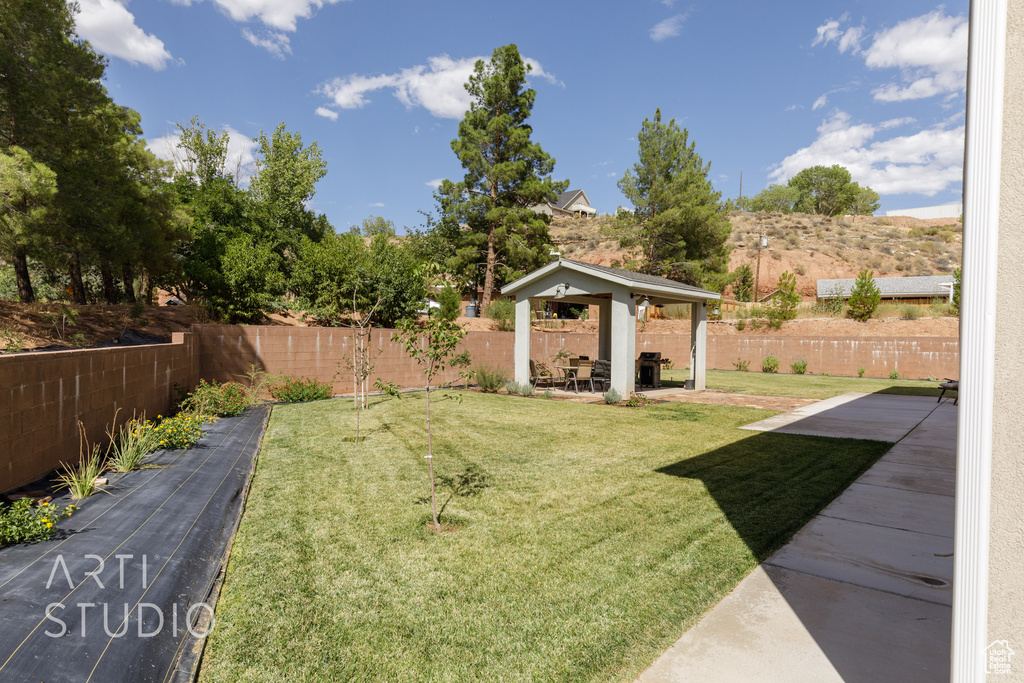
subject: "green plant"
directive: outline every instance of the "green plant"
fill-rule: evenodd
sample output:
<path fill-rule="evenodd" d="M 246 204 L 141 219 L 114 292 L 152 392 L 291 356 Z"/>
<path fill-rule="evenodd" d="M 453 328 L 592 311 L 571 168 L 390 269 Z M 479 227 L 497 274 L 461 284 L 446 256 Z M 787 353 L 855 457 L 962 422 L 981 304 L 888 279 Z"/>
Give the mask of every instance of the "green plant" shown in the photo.
<path fill-rule="evenodd" d="M 145 419 L 144 413 L 138 417 L 133 417 L 116 430 L 112 424 L 107 430 L 107 434 L 110 441 L 110 447 L 108 459 L 108 467 L 115 472 L 129 472 L 140 468 L 143 457 L 158 448 L 159 439 L 152 423 Z"/>
<path fill-rule="evenodd" d="M 769 321 L 779 320 L 780 327 L 782 321 L 795 319 L 797 308 L 801 299 L 799 294 L 796 290 L 796 275 L 785 270 L 780 276 L 777 285 L 777 291 L 773 294 L 769 312 Z"/>
<path fill-rule="evenodd" d="M 78 310 L 65 304 L 61 306 L 56 313 L 44 315 L 44 319 L 52 325 L 56 333 L 58 341 L 64 343 L 67 341 L 66 336 L 68 332 L 67 328 L 77 326 Z"/>
<path fill-rule="evenodd" d="M 734 368 L 738 371 L 745 372 L 749 370 L 750 361 L 741 358 L 737 358 L 737 360 L 732 362 Z"/>
<path fill-rule="evenodd" d="M 762 362 L 762 372 L 767 373 L 777 373 L 780 366 L 780 362 L 778 358 L 771 354 L 770 354 L 764 358 Z"/>
<path fill-rule="evenodd" d="M 621 395 L 618 391 L 613 388 L 609 388 L 603 395 L 603 398 L 606 404 L 615 404 L 619 403 L 622 399 Z"/>
<path fill-rule="evenodd" d="M 381 378 L 377 378 L 373 386 L 378 389 L 381 393 L 389 397 L 394 398 L 401 399 L 401 386 L 392 382 L 384 382 Z"/>
<path fill-rule="evenodd" d="M 892 370 L 889 374 L 889 379 L 894 380 L 899 379 L 899 372 L 896 370 Z"/>
<path fill-rule="evenodd" d="M 51 503 L 33 504 L 33 499 L 27 497 L 18 500 L 8 506 L 0 507 L 0 547 L 25 542 L 41 541 L 51 538 L 57 531 L 56 524 L 59 520 L 70 517 L 76 508 L 73 504 L 65 506 L 62 510 L 58 505 Z"/>
<path fill-rule="evenodd" d="M 863 378 L 866 371 L 866 369 L 864 366 L 860 366 L 858 369 L 857 373 L 858 377 Z"/>
<path fill-rule="evenodd" d="M 849 316 L 861 322 L 866 321 L 878 307 L 881 300 L 880 291 L 873 277 L 873 271 L 865 269 L 860 272 L 853 286 L 849 300 Z"/>
<path fill-rule="evenodd" d="M 209 382 L 202 378 L 197 386 L 181 403 L 182 410 L 197 415 L 223 417 L 240 415 L 250 404 L 248 392 L 242 384 L 232 381 L 220 385 L 215 379 Z"/>
<path fill-rule="evenodd" d="M 517 384 L 514 380 L 510 380 L 505 383 L 505 388 L 508 394 L 512 395 L 516 395 L 520 393 L 520 388 L 518 382 Z"/>
<path fill-rule="evenodd" d="M 462 301 L 460 294 L 454 287 L 447 286 L 437 290 L 436 299 L 440 306 L 436 314 L 449 319 L 453 319 L 459 317 L 462 311 L 461 305 Z"/>
<path fill-rule="evenodd" d="M 80 455 L 78 463 L 73 466 L 67 463 L 61 463 L 61 469 L 58 473 L 58 490 L 67 488 L 73 498 L 77 500 L 85 498 L 93 494 L 99 488 L 96 481 L 99 476 L 106 468 L 106 459 L 102 456 L 100 444 L 89 444 L 83 422 L 77 422 L 80 445 Z"/>
<path fill-rule="evenodd" d="M 284 403 L 304 402 L 327 399 L 332 396 L 332 388 L 331 384 L 319 381 L 314 378 L 305 378 L 287 377 L 281 385 L 271 387 L 269 391 L 274 400 Z"/>
<path fill-rule="evenodd" d="M 248 369 L 245 373 L 235 376 L 246 379 L 247 385 L 246 394 L 248 407 L 252 407 L 258 405 L 265 399 L 261 398 L 267 393 L 267 388 L 271 380 L 267 372 L 253 363 L 250 363 Z"/>
<path fill-rule="evenodd" d="M 899 314 L 902 319 L 915 320 L 919 318 L 921 314 L 920 309 L 918 306 L 911 304 L 904 304 L 899 307 Z"/>
<path fill-rule="evenodd" d="M 962 272 L 960 267 L 953 270 L 953 284 L 950 304 L 951 310 L 951 314 L 959 317 L 961 296 L 961 284 Z"/>
<path fill-rule="evenodd" d="M 806 359 L 800 358 L 791 363 L 790 367 L 793 374 L 805 374 L 807 369 L 807 363 Z"/>
<path fill-rule="evenodd" d="M 182 450 L 192 447 L 202 436 L 202 425 L 204 420 L 201 416 L 184 413 L 161 419 L 161 416 L 157 416 L 160 421 L 153 427 L 158 448 L 174 450 Z"/>
<path fill-rule="evenodd" d="M 485 366 L 481 366 L 476 369 L 476 376 L 477 382 L 482 391 L 489 393 L 494 393 L 498 392 L 500 388 L 504 386 L 508 380 L 506 372 L 501 368 L 490 368 Z"/>
<path fill-rule="evenodd" d="M 543 395 L 545 399 L 551 399 L 555 396 L 554 395 L 553 391 L 550 389 L 546 389 Z"/>
<path fill-rule="evenodd" d="M 502 331 L 514 331 L 515 327 L 515 303 L 512 299 L 503 298 L 494 300 L 486 310 L 485 315 L 493 321 L 497 330 Z"/>
<path fill-rule="evenodd" d="M 633 393 L 625 403 L 626 406 L 631 407 L 639 407 L 652 404 L 654 401 L 643 394 L 637 393 Z"/>
<path fill-rule="evenodd" d="M 742 331 L 745 329 L 746 325 L 746 320 L 745 318 L 741 318 L 737 320 L 736 326 L 738 331 Z"/>

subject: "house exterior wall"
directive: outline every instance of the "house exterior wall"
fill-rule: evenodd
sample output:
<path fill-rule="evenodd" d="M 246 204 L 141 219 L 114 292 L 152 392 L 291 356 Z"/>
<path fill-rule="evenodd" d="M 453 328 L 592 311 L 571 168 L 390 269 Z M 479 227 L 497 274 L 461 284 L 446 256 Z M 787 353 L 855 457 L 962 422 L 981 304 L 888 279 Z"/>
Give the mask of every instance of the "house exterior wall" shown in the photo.
<path fill-rule="evenodd" d="M 997 281 L 998 303 L 995 319 L 995 367 L 989 551 L 988 642 L 1004 639 L 1017 654 L 1013 662 L 1013 680 L 1024 680 L 1024 585 L 1021 579 L 1024 560 L 1024 435 L 1020 426 L 1020 413 L 1024 404 L 1024 384 L 1021 379 L 1024 362 L 1024 282 L 1021 278 L 1020 265 L 1024 260 L 1024 188 L 1019 181 L 1024 175 L 1024 14 L 1024 3 L 1009 2 L 1004 95 Z"/>
<path fill-rule="evenodd" d="M 890 210 L 886 212 L 886 216 L 906 216 L 921 219 L 949 218 L 958 219 L 963 213 L 963 203 L 951 203 L 942 205 L 898 210 Z"/>

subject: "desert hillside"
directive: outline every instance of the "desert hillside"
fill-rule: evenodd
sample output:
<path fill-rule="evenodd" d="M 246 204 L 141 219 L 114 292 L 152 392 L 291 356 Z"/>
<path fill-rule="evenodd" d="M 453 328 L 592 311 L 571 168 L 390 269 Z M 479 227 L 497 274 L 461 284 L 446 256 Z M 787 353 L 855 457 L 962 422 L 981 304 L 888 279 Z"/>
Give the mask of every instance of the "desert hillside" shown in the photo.
<path fill-rule="evenodd" d="M 773 291 L 779 275 L 785 271 L 796 273 L 800 293 L 807 299 L 815 296 L 817 279 L 856 277 L 860 269 L 871 268 L 878 276 L 933 275 L 948 273 L 961 264 L 962 228 L 957 219 L 915 219 L 907 217 L 848 216 L 839 218 L 802 214 L 753 213 L 733 212 L 729 215 L 733 228 L 729 243 L 733 245 L 731 269 L 747 263 L 756 271 L 758 238 L 762 231 L 769 244 L 761 253 L 759 292 L 763 296 Z M 589 219 L 555 219 L 550 230 L 553 243 L 561 249 L 566 257 L 602 265 L 612 265 L 628 256 L 614 236 L 610 216 Z"/>

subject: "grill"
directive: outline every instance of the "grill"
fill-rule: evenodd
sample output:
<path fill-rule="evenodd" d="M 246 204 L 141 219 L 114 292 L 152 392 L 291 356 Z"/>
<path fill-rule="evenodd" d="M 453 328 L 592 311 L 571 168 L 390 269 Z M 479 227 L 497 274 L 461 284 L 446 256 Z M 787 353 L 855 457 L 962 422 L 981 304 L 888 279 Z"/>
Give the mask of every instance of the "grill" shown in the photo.
<path fill-rule="evenodd" d="M 661 388 L 660 373 L 662 364 L 669 361 L 661 359 L 661 352 L 642 352 L 639 357 L 639 387 L 648 386 L 654 388 Z"/>

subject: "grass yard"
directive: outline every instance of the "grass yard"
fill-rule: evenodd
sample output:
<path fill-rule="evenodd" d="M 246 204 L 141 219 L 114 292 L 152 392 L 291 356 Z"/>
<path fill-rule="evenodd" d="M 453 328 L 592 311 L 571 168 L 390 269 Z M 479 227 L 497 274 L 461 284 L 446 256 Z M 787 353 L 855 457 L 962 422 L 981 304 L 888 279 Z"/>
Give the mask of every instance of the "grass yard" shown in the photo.
<path fill-rule="evenodd" d="M 773 414 L 765 410 L 679 403 L 637 409 L 465 392 L 463 401 L 432 401 L 437 471 L 453 475 L 471 462 L 489 474 L 491 486 L 475 497 L 453 499 L 442 517 L 459 529 L 442 535 L 426 529 L 430 506 L 415 502 L 428 493 L 424 395 L 377 401 L 362 418 L 367 441 L 353 444 L 354 413 L 349 400 L 275 406 L 203 661 L 201 681 L 630 681 L 745 576 L 888 449 L 885 443 L 740 431 L 736 427 Z"/>
<path fill-rule="evenodd" d="M 817 399 L 824 399 L 850 392 L 894 394 L 928 396 L 939 396 L 941 391 L 937 381 L 918 380 L 894 380 L 879 378 L 866 378 L 784 373 L 765 373 L 753 370 L 753 364 L 750 371 L 743 372 L 730 370 L 707 370 L 706 383 L 708 389 L 720 390 L 757 395 Z M 662 370 L 662 380 L 665 387 L 681 386 L 683 381 L 690 377 L 688 369 Z"/>

